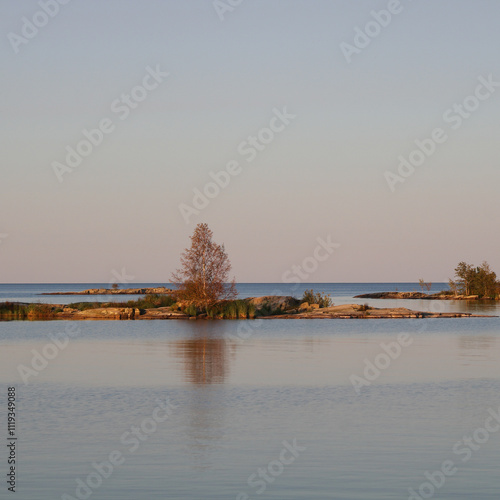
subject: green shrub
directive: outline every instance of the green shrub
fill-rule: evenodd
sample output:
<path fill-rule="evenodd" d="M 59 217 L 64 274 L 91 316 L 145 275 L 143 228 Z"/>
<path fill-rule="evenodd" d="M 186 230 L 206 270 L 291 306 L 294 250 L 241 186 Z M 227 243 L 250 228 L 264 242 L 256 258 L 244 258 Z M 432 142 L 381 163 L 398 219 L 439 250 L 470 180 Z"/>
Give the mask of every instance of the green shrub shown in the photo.
<path fill-rule="evenodd" d="M 54 309 L 51 305 L 47 304 L 30 304 L 28 307 L 28 319 L 46 319 L 53 318 L 55 315 Z"/>
<path fill-rule="evenodd" d="M 197 316 L 198 312 L 196 306 L 193 304 L 189 304 L 184 310 L 185 314 L 189 315 L 190 316 Z"/>
<path fill-rule="evenodd" d="M 237 300 L 235 301 L 236 311 L 236 316 L 237 318 L 246 319 L 248 314 L 248 305 L 246 301 L 241 300 Z"/>
<path fill-rule="evenodd" d="M 238 307 L 235 301 L 231 301 L 226 304 L 225 311 L 225 317 L 229 319 L 237 319 L 239 314 Z"/>
<path fill-rule="evenodd" d="M 301 300 L 302 302 L 306 302 L 310 304 L 318 304 L 320 308 L 331 307 L 333 304 L 330 294 L 323 293 L 319 292 L 315 293 L 312 289 L 305 291 Z"/>
<path fill-rule="evenodd" d="M 17 319 L 25 319 L 27 316 L 27 306 L 8 302 L 0 303 L 0 318 Z"/>
<path fill-rule="evenodd" d="M 247 314 L 249 319 L 251 319 L 255 318 L 256 314 L 256 309 L 254 304 L 247 304 L 248 306 L 248 312 Z"/>
<path fill-rule="evenodd" d="M 208 318 L 215 319 L 240 319 L 255 318 L 255 306 L 244 300 L 229 300 L 227 301 L 222 301 L 207 308 L 206 312 Z"/>
<path fill-rule="evenodd" d="M 237 319 L 238 310 L 236 305 L 234 301 L 223 301 L 207 308 L 207 316 L 212 319 Z"/>
<path fill-rule="evenodd" d="M 142 309 L 149 309 L 163 307 L 168 307 L 177 302 L 176 298 L 170 295 L 150 294 L 138 299 L 134 301 L 129 301 L 125 304 L 121 304 L 116 307 L 130 307 Z"/>
<path fill-rule="evenodd" d="M 4 319 L 21 320 L 28 320 L 51 319 L 55 317 L 56 313 L 55 308 L 48 304 L 18 304 L 7 302 L 0 303 L 0 318 Z"/>

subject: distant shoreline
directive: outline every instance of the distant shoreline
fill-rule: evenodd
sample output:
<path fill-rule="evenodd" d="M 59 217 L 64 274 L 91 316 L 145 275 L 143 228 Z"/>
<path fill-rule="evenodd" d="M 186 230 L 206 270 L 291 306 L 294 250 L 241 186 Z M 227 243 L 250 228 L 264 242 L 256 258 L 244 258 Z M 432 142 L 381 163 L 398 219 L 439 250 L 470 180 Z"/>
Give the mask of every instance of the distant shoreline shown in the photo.
<path fill-rule="evenodd" d="M 414 291 L 409 292 L 389 291 L 384 292 L 374 292 L 354 296 L 354 298 L 371 299 L 385 299 L 408 300 L 467 300 L 471 301 L 476 300 L 500 300 L 498 299 L 481 299 L 476 295 L 471 295 L 467 296 L 461 295 L 455 295 L 448 292 L 442 291 L 432 294 Z M 151 295 L 156 294 L 163 295 L 172 294 L 175 290 L 161 286 L 159 287 L 129 288 L 122 289 L 104 288 L 92 288 L 81 291 L 55 292 L 47 292 L 39 294 L 46 296 L 97 295 Z"/>
<path fill-rule="evenodd" d="M 147 288 L 107 289 L 102 288 L 88 289 L 78 292 L 48 292 L 42 293 L 39 295 L 124 295 L 131 294 L 136 295 L 159 294 L 169 294 L 173 292 L 173 290 L 165 287 L 154 287 L 152 288 Z"/>
<path fill-rule="evenodd" d="M 467 296 L 463 295 L 456 295 L 445 292 L 439 292 L 432 294 L 427 294 L 420 292 L 378 292 L 374 293 L 370 293 L 354 296 L 354 298 L 375 299 L 386 299 L 409 300 L 467 300 L 471 301 L 490 300 L 500 300 L 499 298 L 495 299 L 482 299 L 477 295 L 471 295 Z"/>

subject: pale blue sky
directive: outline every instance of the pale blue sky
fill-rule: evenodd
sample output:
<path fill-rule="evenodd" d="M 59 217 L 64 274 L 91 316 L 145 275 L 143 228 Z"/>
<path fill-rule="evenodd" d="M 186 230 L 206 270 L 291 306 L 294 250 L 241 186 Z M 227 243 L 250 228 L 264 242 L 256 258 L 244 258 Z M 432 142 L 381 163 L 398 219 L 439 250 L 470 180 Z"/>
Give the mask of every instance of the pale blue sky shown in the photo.
<path fill-rule="evenodd" d="M 455 131 L 442 120 L 444 111 L 474 93 L 481 75 L 499 82 L 500 2 L 447 0 L 401 1 L 402 11 L 348 64 L 339 46 L 343 42 L 353 44 L 355 26 L 363 29 L 372 18 L 370 11 L 385 9 L 390 1 L 244 0 L 220 21 L 211 0 L 130 1 L 71 0 L 15 54 L 8 33 L 21 34 L 24 16 L 30 20 L 41 8 L 38 2 L 18 0 L 0 3 L 2 81 L 0 99 L 2 149 L 1 206 L 0 237 L 0 282 L 108 282 L 114 270 L 124 269 L 138 281 L 167 281 L 197 222 L 207 222 L 229 253 L 237 280 L 279 282 L 285 272 L 314 254 L 317 238 L 329 236 L 342 246 L 304 281 L 382 281 L 447 280 L 460 259 L 478 264 L 485 259 L 500 273 L 498 218 L 500 87 Z M 406 156 L 438 126 L 446 130 L 450 138 L 392 193 L 383 172 L 397 170 L 399 155 Z M 185 223 L 178 206 L 191 203 L 194 188 L 202 189 L 210 179 L 209 172 L 222 170 L 230 160 L 238 160 L 244 169 L 202 212 Z M 95 128 L 103 118 L 110 118 L 116 129 L 59 184 L 51 163 L 65 162 L 66 146 L 75 147 L 83 137 L 82 130 Z M 123 122 L 110 108 L 112 102 L 141 82 L 148 66 L 171 73 Z M 297 116 L 250 164 L 238 152 L 238 144 L 268 125 L 275 107 Z"/>

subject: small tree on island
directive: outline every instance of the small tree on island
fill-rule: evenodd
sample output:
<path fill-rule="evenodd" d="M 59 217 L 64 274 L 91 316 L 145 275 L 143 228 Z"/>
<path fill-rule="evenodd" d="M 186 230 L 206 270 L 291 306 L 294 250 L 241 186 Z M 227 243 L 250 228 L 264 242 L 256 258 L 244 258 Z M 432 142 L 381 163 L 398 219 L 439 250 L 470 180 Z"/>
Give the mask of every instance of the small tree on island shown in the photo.
<path fill-rule="evenodd" d="M 229 282 L 229 274 L 231 270 L 231 265 L 223 244 L 219 245 L 212 241 L 212 232 L 205 222 L 197 225 L 191 238 L 191 247 L 186 249 L 181 256 L 181 268 L 172 273 L 170 282 L 177 284 L 176 296 L 179 300 L 188 302 L 198 308 L 208 309 L 220 300 L 231 300 L 236 298 L 237 294 L 234 278 Z"/>
<path fill-rule="evenodd" d="M 419 279 L 419 284 L 421 288 L 421 289 L 423 293 L 425 288 L 428 292 L 432 289 L 432 282 L 425 282 L 424 279 Z"/>
<path fill-rule="evenodd" d="M 458 286 L 456 282 L 455 282 L 451 279 L 449 279 L 448 284 L 450 291 L 452 292 L 454 296 L 457 296 L 458 294 Z"/>
<path fill-rule="evenodd" d="M 496 273 L 492 271 L 488 263 L 485 260 L 480 267 L 475 267 L 462 261 L 460 262 L 455 270 L 455 281 L 450 280 L 449 285 L 451 289 L 457 291 L 458 294 L 467 296 L 472 295 L 476 295 L 480 298 L 489 298 L 493 299 L 498 296 L 500 284 L 497 280 Z"/>

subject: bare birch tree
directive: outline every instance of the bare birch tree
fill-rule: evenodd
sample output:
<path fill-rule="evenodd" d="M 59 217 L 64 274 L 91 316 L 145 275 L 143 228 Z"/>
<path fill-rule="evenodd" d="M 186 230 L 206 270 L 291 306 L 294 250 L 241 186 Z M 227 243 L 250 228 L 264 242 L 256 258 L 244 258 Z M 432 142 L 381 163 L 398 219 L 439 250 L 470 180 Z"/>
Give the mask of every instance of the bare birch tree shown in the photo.
<path fill-rule="evenodd" d="M 179 300 L 189 302 L 197 307 L 206 309 L 221 300 L 228 300 L 236 298 L 237 294 L 234 277 L 230 282 L 229 275 L 232 267 L 224 247 L 212 241 L 212 232 L 205 222 L 197 225 L 191 238 L 191 246 L 184 251 L 181 256 L 181 267 L 172 274 L 170 281 L 178 286 L 176 293 Z"/>

